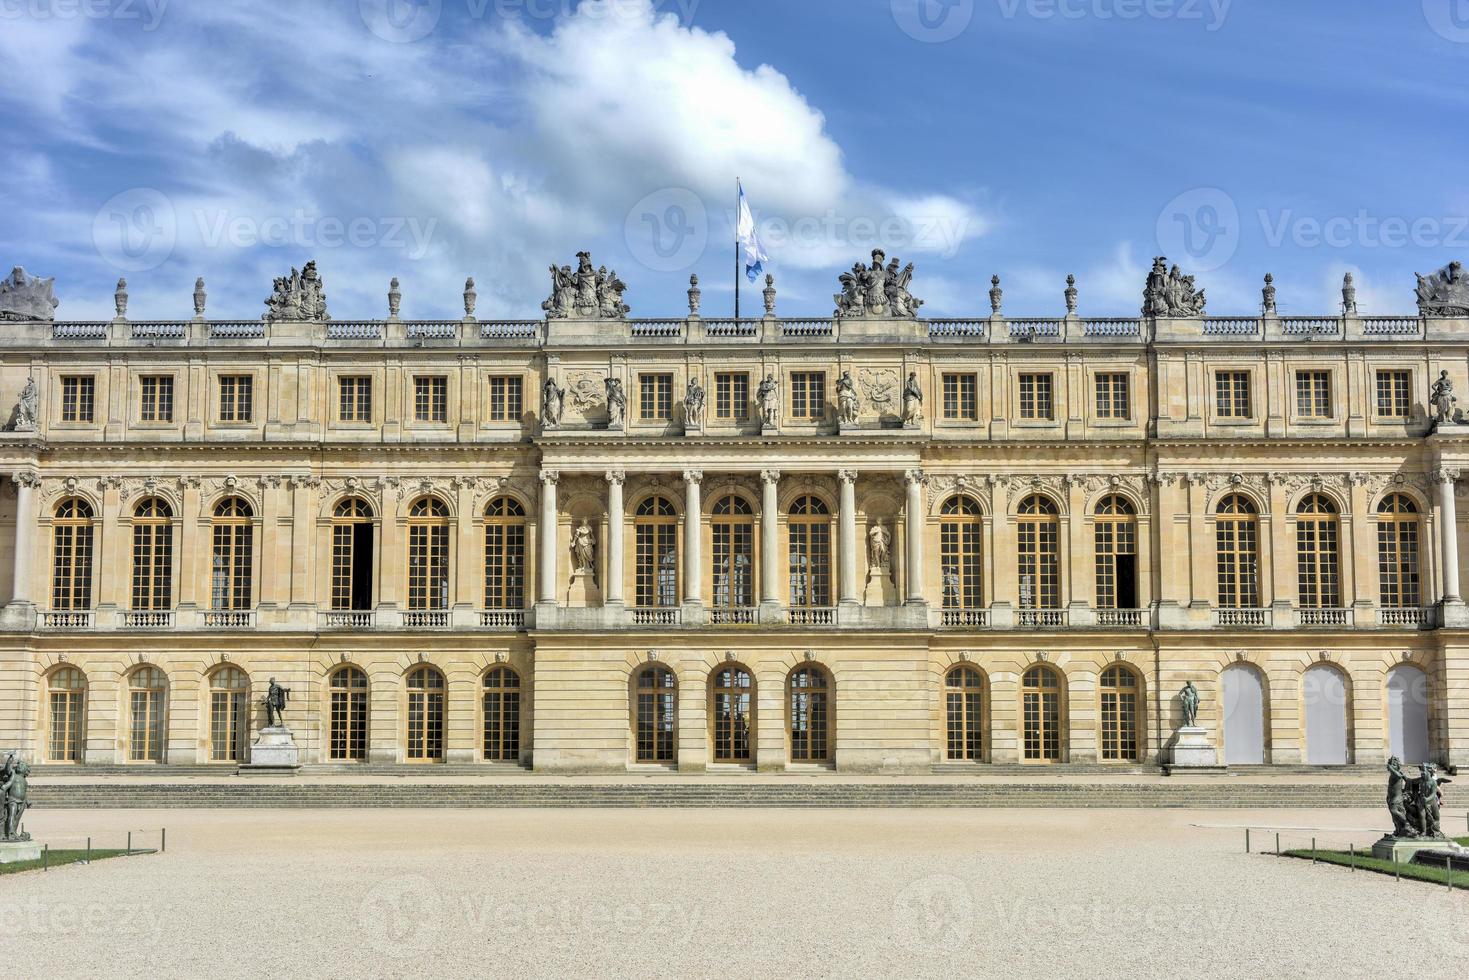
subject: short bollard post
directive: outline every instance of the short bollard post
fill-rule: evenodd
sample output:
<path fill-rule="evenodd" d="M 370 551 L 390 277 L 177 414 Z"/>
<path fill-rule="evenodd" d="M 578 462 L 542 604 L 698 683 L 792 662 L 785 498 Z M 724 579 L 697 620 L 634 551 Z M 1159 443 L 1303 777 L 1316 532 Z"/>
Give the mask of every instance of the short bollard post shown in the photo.
<path fill-rule="evenodd" d="M 1445 858 L 1446 887 L 1451 890 L 1453 886 L 1453 879 L 1452 858 L 1447 856 Z"/>
<path fill-rule="evenodd" d="M 89 836 L 86 840 L 86 859 L 85 863 L 89 865 L 91 862 L 91 839 Z"/>
<path fill-rule="evenodd" d="M 1316 853 L 1317 849 L 1316 840 L 1313 836 L 1311 843 L 1312 859 L 1313 866 L 1317 861 L 1317 855 Z"/>
<path fill-rule="evenodd" d="M 1247 854 L 1251 852 L 1250 833 L 1250 828 L 1245 828 L 1245 849 Z"/>
<path fill-rule="evenodd" d="M 1280 834 L 1277 832 L 1275 836 L 1275 852 L 1276 856 L 1279 856 L 1281 852 L 1280 847 Z"/>
<path fill-rule="evenodd" d="M 132 839 L 132 833 L 130 830 L 127 835 L 127 846 L 126 850 L 127 856 L 131 856 L 132 851 L 132 847 L 131 843 Z"/>
<path fill-rule="evenodd" d="M 42 865 L 43 872 L 49 870 L 49 842 L 43 846 Z"/>
<path fill-rule="evenodd" d="M 1393 865 L 1394 866 L 1395 880 L 1400 883 L 1401 879 L 1401 864 L 1402 862 L 1394 858 Z"/>
<path fill-rule="evenodd" d="M 1350 864 L 1350 870 L 1355 872 L 1355 843 L 1349 844 Z"/>
<path fill-rule="evenodd" d="M 166 828 L 161 828 L 160 853 L 166 853 Z"/>

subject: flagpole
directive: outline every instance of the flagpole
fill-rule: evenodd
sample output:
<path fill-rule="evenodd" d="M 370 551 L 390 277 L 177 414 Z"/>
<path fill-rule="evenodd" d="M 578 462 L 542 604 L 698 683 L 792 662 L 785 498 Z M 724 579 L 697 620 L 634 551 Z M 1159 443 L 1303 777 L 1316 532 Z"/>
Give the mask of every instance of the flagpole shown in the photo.
<path fill-rule="evenodd" d="M 740 181 L 737 177 L 737 190 L 735 220 L 736 227 L 735 246 L 735 297 L 734 316 L 737 321 L 740 317 L 740 252 L 739 231 L 740 209 Z"/>

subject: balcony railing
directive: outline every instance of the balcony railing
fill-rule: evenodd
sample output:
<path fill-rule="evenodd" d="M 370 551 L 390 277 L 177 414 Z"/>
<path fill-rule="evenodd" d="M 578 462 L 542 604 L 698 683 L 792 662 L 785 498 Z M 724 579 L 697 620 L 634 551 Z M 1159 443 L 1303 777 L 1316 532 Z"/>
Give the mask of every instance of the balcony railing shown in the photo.
<path fill-rule="evenodd" d="M 1282 332 L 1288 335 L 1297 336 L 1301 335 L 1316 336 L 1336 336 L 1340 331 L 1340 322 L 1337 318 L 1314 317 L 1287 317 L 1282 319 L 1281 324 Z"/>
<path fill-rule="evenodd" d="M 1096 609 L 1096 622 L 1099 627 L 1130 628 L 1141 628 L 1144 624 L 1144 610 L 1138 609 Z"/>
<path fill-rule="evenodd" d="M 1422 328 L 1422 321 L 1415 317 L 1364 317 L 1362 321 L 1363 334 L 1369 336 L 1410 336 L 1418 334 Z"/>
<path fill-rule="evenodd" d="M 1016 613 L 1016 621 L 1018 626 L 1032 628 L 1058 628 L 1066 626 L 1068 622 L 1068 611 L 1060 609 L 1018 609 Z"/>
<path fill-rule="evenodd" d="M 988 326 L 988 321 L 980 319 L 952 319 L 947 318 L 928 320 L 929 337 L 967 337 L 980 338 L 985 336 Z"/>
<path fill-rule="evenodd" d="M 540 325 L 540 321 L 485 321 L 480 324 L 480 336 L 484 339 L 534 339 L 537 335 Z"/>
<path fill-rule="evenodd" d="M 1059 338 L 1062 334 L 1062 320 L 1042 319 L 1026 318 L 1028 319 L 1012 319 L 1007 322 L 1008 331 L 1011 338 L 1016 340 L 1045 339 L 1052 339 Z"/>
<path fill-rule="evenodd" d="M 710 609 L 709 621 L 711 625 L 754 625 L 756 610 L 752 607 L 737 607 L 715 606 Z"/>
<path fill-rule="evenodd" d="M 132 322 L 131 327 L 131 338 L 137 340 L 185 339 L 188 324 L 183 321 L 155 321 L 153 322 Z"/>
<path fill-rule="evenodd" d="M 761 320 L 743 319 L 714 319 L 704 321 L 706 335 L 710 337 L 754 337 L 760 333 Z"/>
<path fill-rule="evenodd" d="M 131 629 L 168 629 L 173 627 L 175 618 L 173 611 L 133 611 L 129 610 L 122 613 L 122 623 L 124 628 Z"/>
<path fill-rule="evenodd" d="M 646 319 L 630 321 L 630 332 L 633 337 L 668 339 L 682 337 L 684 328 L 684 321 L 680 319 Z"/>
<path fill-rule="evenodd" d="M 411 339 L 454 339 L 458 336 L 459 321 L 409 321 L 406 325 L 406 336 Z"/>
<path fill-rule="evenodd" d="M 989 611 L 985 609 L 948 608 L 940 610 L 939 621 L 941 626 L 947 628 L 963 628 L 978 629 L 987 628 L 990 623 Z"/>
<path fill-rule="evenodd" d="M 1296 624 L 1301 627 L 1347 627 L 1353 625 L 1353 610 L 1344 608 L 1297 608 L 1296 613 Z"/>
<path fill-rule="evenodd" d="M 836 609 L 831 607 L 791 607 L 788 611 L 788 621 L 791 626 L 831 626 L 836 624 Z"/>
<path fill-rule="evenodd" d="M 1272 610 L 1255 608 L 1215 608 L 1215 625 L 1226 627 L 1269 627 L 1272 622 Z"/>
<path fill-rule="evenodd" d="M 209 323 L 210 338 L 233 339 L 264 339 L 266 332 L 265 321 L 257 320 L 255 321 L 219 321 Z"/>
<path fill-rule="evenodd" d="M 1203 333 L 1207 336 L 1236 336 L 1251 335 L 1259 332 L 1260 321 L 1253 317 L 1208 317 L 1203 320 Z"/>
<path fill-rule="evenodd" d="M 88 322 L 78 321 L 70 322 L 55 322 L 52 327 L 52 333 L 53 339 L 64 340 L 107 340 L 109 323 L 105 321 Z"/>
<path fill-rule="evenodd" d="M 829 320 L 807 319 L 782 320 L 781 329 L 782 336 L 803 338 L 812 337 L 830 337 L 834 331 L 833 321 Z"/>
<path fill-rule="evenodd" d="M 1139 337 L 1141 333 L 1141 321 L 1137 319 L 1124 319 L 1109 318 L 1105 319 L 1088 319 L 1084 321 L 1084 334 L 1088 337 Z"/>
<path fill-rule="evenodd" d="M 92 613 L 88 611 L 64 611 L 60 612 L 43 612 L 40 616 L 42 628 L 53 630 L 81 630 L 90 628 L 92 624 Z"/>
<path fill-rule="evenodd" d="M 493 610 L 482 610 L 479 614 L 479 625 L 483 628 L 513 630 L 521 630 L 525 628 L 526 616 L 524 609 L 497 609 Z"/>
<path fill-rule="evenodd" d="M 1433 610 L 1421 608 L 1379 608 L 1377 619 L 1379 625 L 1386 627 L 1425 629 L 1432 628 L 1434 621 Z"/>
<path fill-rule="evenodd" d="M 383 324 L 379 321 L 330 321 L 327 325 L 326 334 L 328 339 L 339 340 L 376 340 L 382 338 Z"/>
<path fill-rule="evenodd" d="M 677 607 L 636 607 L 631 610 L 632 624 L 639 626 L 678 626 L 681 622 L 681 610 Z"/>
<path fill-rule="evenodd" d="M 338 630 L 363 630 L 372 629 L 375 624 L 375 612 L 371 610 L 332 610 L 319 613 L 319 624 L 321 629 Z"/>
<path fill-rule="evenodd" d="M 450 624 L 450 612 L 446 610 L 408 610 L 401 613 L 401 621 L 404 628 L 413 629 L 440 629 L 447 628 Z"/>
<path fill-rule="evenodd" d="M 254 627 L 254 611 L 242 611 L 208 610 L 203 615 L 205 629 L 236 630 L 234 629 L 248 629 Z"/>

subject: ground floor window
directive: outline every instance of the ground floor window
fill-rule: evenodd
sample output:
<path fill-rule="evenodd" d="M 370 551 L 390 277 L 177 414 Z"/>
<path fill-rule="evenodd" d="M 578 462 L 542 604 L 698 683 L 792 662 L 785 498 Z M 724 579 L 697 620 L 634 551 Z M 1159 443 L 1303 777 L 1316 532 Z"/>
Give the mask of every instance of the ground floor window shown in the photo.
<path fill-rule="evenodd" d="M 1101 761 L 1137 761 L 1139 757 L 1139 711 L 1141 699 L 1141 687 L 1137 674 L 1125 666 L 1113 665 L 1102 672 L 1100 700 L 1101 718 Z"/>
<path fill-rule="evenodd" d="M 53 762 L 83 762 L 85 731 L 85 706 L 86 680 L 81 671 L 71 667 L 63 667 L 53 672 L 48 681 L 48 702 L 49 718 L 47 759 Z"/>
<path fill-rule="evenodd" d="M 129 684 L 130 733 L 128 761 L 161 763 L 165 760 L 167 679 L 157 667 L 145 666 L 133 672 Z"/>
<path fill-rule="evenodd" d="M 830 762 L 830 752 L 828 732 L 829 717 L 828 682 L 825 672 L 815 667 L 804 667 L 793 672 L 790 677 L 789 700 L 790 758 L 792 762 Z"/>
<path fill-rule="evenodd" d="M 1055 671 L 1048 667 L 1036 665 L 1024 672 L 1022 684 L 1023 762 L 1054 762 L 1061 760 L 1062 717 L 1059 679 Z"/>
<path fill-rule="evenodd" d="M 754 687 L 752 675 L 742 667 L 730 666 L 719 670 L 714 674 L 712 696 L 713 736 L 713 761 L 718 762 L 749 762 L 752 758 L 752 698 Z"/>
<path fill-rule="evenodd" d="M 407 732 L 407 757 L 409 761 L 431 762 L 442 761 L 444 757 L 444 741 L 446 686 L 444 677 L 435 667 L 421 666 L 413 670 L 408 677 Z"/>
<path fill-rule="evenodd" d="M 366 672 L 354 666 L 347 666 L 333 673 L 330 681 L 329 758 L 334 761 L 363 761 L 367 759 L 367 745 L 369 694 L 369 685 Z"/>
<path fill-rule="evenodd" d="M 513 762 L 519 760 L 521 691 L 519 675 L 510 667 L 495 667 L 484 675 L 482 689 L 483 727 L 483 758 L 488 761 Z"/>
<path fill-rule="evenodd" d="M 982 676 L 976 668 L 966 665 L 959 665 L 950 670 L 945 681 L 946 706 L 947 758 L 951 761 L 981 761 L 983 756 L 983 709 L 984 697 Z"/>
<path fill-rule="evenodd" d="M 227 665 L 210 676 L 210 756 L 213 762 L 241 762 L 247 758 L 249 726 L 249 680 L 242 670 Z"/>
<path fill-rule="evenodd" d="M 637 675 L 635 690 L 635 760 L 640 763 L 673 763 L 676 758 L 676 681 L 672 670 L 661 666 L 649 666 Z"/>

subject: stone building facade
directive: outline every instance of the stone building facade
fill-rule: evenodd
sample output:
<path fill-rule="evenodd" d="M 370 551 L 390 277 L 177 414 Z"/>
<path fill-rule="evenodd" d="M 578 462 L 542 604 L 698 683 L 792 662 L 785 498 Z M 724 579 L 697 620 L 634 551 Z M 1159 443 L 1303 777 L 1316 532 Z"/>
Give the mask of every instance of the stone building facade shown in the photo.
<path fill-rule="evenodd" d="M 1185 680 L 1202 692 L 1199 722 L 1229 764 L 1377 764 L 1393 751 L 1411 761 L 1469 762 L 1469 619 L 1460 593 L 1458 500 L 1469 441 L 1448 387 L 1469 385 L 1469 314 L 1427 306 L 1415 317 L 1278 317 L 1269 285 L 1261 317 L 1211 317 L 1170 304 L 1153 280 L 1144 317 L 1017 319 L 1003 314 L 997 286 L 990 315 L 967 320 L 896 317 L 846 303 L 835 318 L 783 319 L 768 288 L 763 318 L 703 318 L 633 319 L 616 303 L 579 309 L 572 280 L 539 321 L 476 320 L 471 286 L 462 321 L 403 321 L 328 320 L 324 296 L 274 304 L 259 322 L 206 319 L 170 322 L 128 321 L 122 286 L 115 321 L 78 323 L 13 314 L 0 331 L 0 392 L 21 396 L 0 443 L 8 493 L 0 496 L 0 745 L 47 764 L 238 764 L 264 721 L 259 699 L 272 676 L 292 692 L 286 715 L 308 766 L 440 763 L 612 772 L 633 768 L 890 771 L 1011 764 L 1166 762 Z M 277 299 L 317 284 L 314 267 L 277 285 Z"/>

